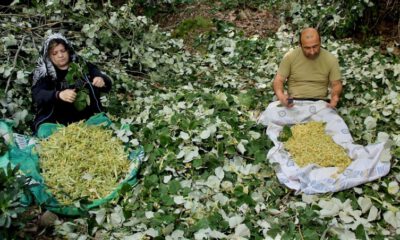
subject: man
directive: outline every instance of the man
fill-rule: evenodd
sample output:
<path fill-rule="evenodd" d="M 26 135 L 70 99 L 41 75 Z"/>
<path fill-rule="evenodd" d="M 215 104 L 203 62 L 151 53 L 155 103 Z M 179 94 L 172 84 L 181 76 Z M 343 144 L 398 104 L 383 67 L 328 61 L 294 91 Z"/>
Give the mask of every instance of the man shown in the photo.
<path fill-rule="evenodd" d="M 320 36 L 314 28 L 306 28 L 300 34 L 300 46 L 285 55 L 280 65 L 273 84 L 275 93 L 279 101 L 270 102 L 265 111 L 261 113 L 258 122 L 267 127 L 266 133 L 275 145 L 268 152 L 267 157 L 270 164 L 277 164 L 276 170 L 277 178 L 283 184 L 299 193 L 313 194 L 340 191 L 376 179 L 385 175 L 390 171 L 390 161 L 385 161 L 383 157 L 386 154 L 390 155 L 390 149 L 384 142 L 363 147 L 354 143 L 349 130 L 345 122 L 334 109 L 338 103 L 342 87 L 338 61 L 334 56 L 325 50 L 320 48 Z M 337 168 L 331 167 L 324 168 L 313 165 L 302 167 L 296 164 L 291 153 L 285 149 L 285 145 L 279 138 L 285 127 L 313 121 L 325 123 L 325 132 L 331 136 L 334 141 L 345 149 L 352 162 L 350 166 L 342 173 L 337 172 Z M 284 84 L 287 79 L 288 86 L 288 95 L 284 91 Z M 327 100 L 329 85 L 331 89 L 330 104 Z M 301 142 L 304 144 L 303 153 L 307 153 L 306 142 Z M 309 134 L 306 130 L 301 134 Z M 289 99 L 294 99 L 294 103 Z"/>
<path fill-rule="evenodd" d="M 316 29 L 312 28 L 305 28 L 300 34 L 299 42 L 301 46 L 289 52 L 284 57 L 280 65 L 273 83 L 273 87 L 276 95 L 281 104 L 289 108 L 293 107 L 293 103 L 292 99 L 297 100 L 327 100 L 328 88 L 330 85 L 331 91 L 331 98 L 328 104 L 329 107 L 335 108 L 339 100 L 340 94 L 342 90 L 341 76 L 337 58 L 326 50 L 321 48 L 321 41 L 320 36 Z M 284 83 L 287 79 L 288 85 L 288 94 L 284 94 Z"/>

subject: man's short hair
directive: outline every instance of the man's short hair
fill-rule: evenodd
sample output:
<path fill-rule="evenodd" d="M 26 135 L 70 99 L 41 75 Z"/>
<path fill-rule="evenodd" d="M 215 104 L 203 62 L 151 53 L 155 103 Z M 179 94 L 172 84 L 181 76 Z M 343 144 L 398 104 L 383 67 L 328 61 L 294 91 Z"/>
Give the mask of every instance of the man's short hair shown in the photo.
<path fill-rule="evenodd" d="M 298 41 L 300 46 L 302 46 L 302 44 L 301 40 L 302 34 L 304 30 L 304 29 L 300 31 L 299 30 L 298 37 Z M 321 36 L 318 30 L 319 29 L 313 28 L 316 30 L 319 37 L 319 41 L 321 42 Z"/>

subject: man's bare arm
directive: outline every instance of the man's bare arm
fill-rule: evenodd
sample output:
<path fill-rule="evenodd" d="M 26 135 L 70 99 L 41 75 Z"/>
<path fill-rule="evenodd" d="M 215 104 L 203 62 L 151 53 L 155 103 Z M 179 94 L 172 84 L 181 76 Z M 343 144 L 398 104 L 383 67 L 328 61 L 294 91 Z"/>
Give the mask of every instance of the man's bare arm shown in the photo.
<path fill-rule="evenodd" d="M 329 106 L 333 108 L 335 108 L 338 102 L 339 102 L 341 91 L 342 93 L 342 84 L 340 80 L 336 80 L 331 82 L 331 98 Z"/>
<path fill-rule="evenodd" d="M 276 75 L 273 82 L 273 88 L 276 96 L 281 103 L 283 105 L 287 107 L 292 107 L 293 105 L 291 102 L 289 105 L 288 100 L 288 94 L 287 96 L 284 92 L 284 82 L 287 79 L 278 74 L 276 74 Z"/>

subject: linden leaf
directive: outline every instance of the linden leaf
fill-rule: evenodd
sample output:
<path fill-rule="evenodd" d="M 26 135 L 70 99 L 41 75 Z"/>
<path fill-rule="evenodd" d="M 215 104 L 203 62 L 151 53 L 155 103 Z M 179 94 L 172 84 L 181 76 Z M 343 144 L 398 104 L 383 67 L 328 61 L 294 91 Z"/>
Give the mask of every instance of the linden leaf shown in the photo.
<path fill-rule="evenodd" d="M 236 216 L 230 217 L 228 223 L 229 223 L 229 227 L 232 228 L 234 228 L 240 224 L 244 221 L 244 217 L 237 215 Z"/>
<path fill-rule="evenodd" d="M 78 111 L 82 111 L 83 110 L 90 104 L 90 100 L 89 96 L 87 92 L 83 90 L 77 92 L 76 98 L 74 102 L 74 106 Z"/>
<path fill-rule="evenodd" d="M 202 139 L 206 139 L 210 137 L 211 133 L 208 129 L 204 130 L 203 130 L 200 135 L 200 136 Z"/>
<path fill-rule="evenodd" d="M 363 197 L 359 197 L 357 201 L 360 207 L 361 207 L 362 213 L 364 213 L 368 211 L 372 206 L 372 202 L 370 198 L 366 197 L 365 198 Z"/>
<path fill-rule="evenodd" d="M 216 176 L 211 175 L 211 176 L 208 177 L 206 184 L 209 188 L 216 190 L 220 188 L 220 186 L 221 180 Z"/>
<path fill-rule="evenodd" d="M 179 205 L 180 204 L 186 203 L 185 202 L 185 201 L 183 197 L 184 196 L 175 196 L 174 198 L 174 202 Z"/>
<path fill-rule="evenodd" d="M 364 120 L 364 124 L 367 130 L 368 129 L 372 129 L 376 128 L 377 122 L 378 121 L 374 118 L 370 116 L 369 116 Z"/>
<path fill-rule="evenodd" d="M 249 238 L 251 234 L 249 229 L 245 224 L 242 224 L 238 225 L 235 229 L 235 234 L 236 236 Z"/>
<path fill-rule="evenodd" d="M 388 193 L 393 194 L 391 195 L 396 195 L 399 191 L 399 185 L 397 181 L 393 181 L 389 183 L 388 186 Z"/>
<path fill-rule="evenodd" d="M 238 151 L 242 154 L 244 154 L 246 150 L 242 142 L 240 142 L 236 147 Z"/>
<path fill-rule="evenodd" d="M 181 131 L 179 137 L 183 139 L 184 140 L 188 140 L 190 137 L 188 133 Z"/>
<path fill-rule="evenodd" d="M 217 177 L 221 180 L 224 178 L 224 171 L 222 167 L 219 167 L 214 170 L 214 171 Z"/>
<path fill-rule="evenodd" d="M 372 221 L 376 220 L 378 218 L 379 214 L 379 210 L 374 206 L 373 205 L 370 209 L 370 211 L 368 215 L 367 220 L 371 222 Z"/>
<path fill-rule="evenodd" d="M 145 217 L 148 219 L 150 219 L 154 217 L 154 212 L 150 211 L 146 211 L 145 213 Z"/>
<path fill-rule="evenodd" d="M 395 213 L 392 211 L 388 211 L 383 214 L 383 216 L 384 220 L 389 224 L 395 228 L 397 228 L 396 229 L 400 227 L 400 214 L 399 212 Z"/>

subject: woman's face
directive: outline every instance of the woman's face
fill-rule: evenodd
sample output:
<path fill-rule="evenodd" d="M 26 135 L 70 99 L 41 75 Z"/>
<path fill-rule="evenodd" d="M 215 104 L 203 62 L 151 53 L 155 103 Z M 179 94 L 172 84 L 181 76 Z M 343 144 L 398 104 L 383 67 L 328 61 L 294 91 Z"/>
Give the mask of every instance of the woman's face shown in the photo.
<path fill-rule="evenodd" d="M 59 69 L 64 70 L 68 69 L 69 65 L 69 54 L 64 45 L 62 44 L 57 44 L 57 45 L 51 48 L 49 52 L 49 56 L 52 63 Z"/>

